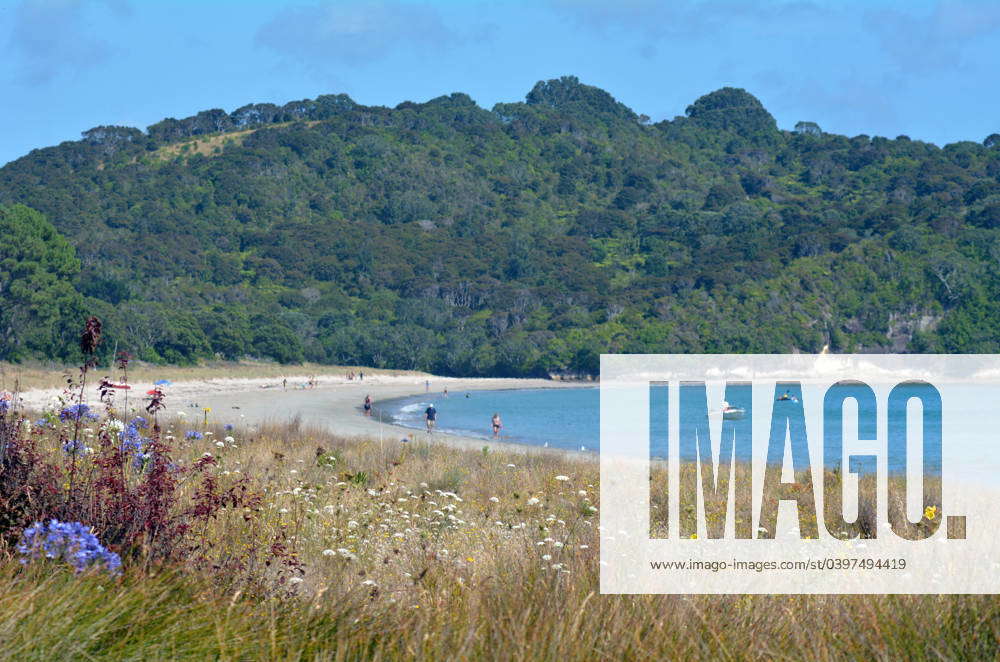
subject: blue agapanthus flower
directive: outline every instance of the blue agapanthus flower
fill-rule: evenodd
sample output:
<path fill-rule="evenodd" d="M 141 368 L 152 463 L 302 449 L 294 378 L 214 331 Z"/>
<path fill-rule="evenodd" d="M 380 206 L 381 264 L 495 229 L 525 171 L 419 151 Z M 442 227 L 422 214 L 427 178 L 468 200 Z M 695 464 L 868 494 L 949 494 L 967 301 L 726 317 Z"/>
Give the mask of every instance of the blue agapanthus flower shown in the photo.
<path fill-rule="evenodd" d="M 138 416 L 129 421 L 129 425 L 133 426 L 138 429 L 145 429 L 149 427 L 148 420 L 141 416 Z"/>
<path fill-rule="evenodd" d="M 137 428 L 130 422 L 121 433 L 121 448 L 122 452 L 127 453 L 138 451 L 143 447 L 145 441 L 142 437 Z"/>
<path fill-rule="evenodd" d="M 231 431 L 234 429 L 234 425 L 232 424 L 225 424 L 224 429 L 226 431 Z"/>
<path fill-rule="evenodd" d="M 90 451 L 83 440 L 68 440 L 63 446 L 63 450 L 66 454 L 71 456 L 76 455 L 83 455 Z"/>
<path fill-rule="evenodd" d="M 150 453 L 140 451 L 135 453 L 132 460 L 132 467 L 137 472 L 142 472 L 147 468 L 152 457 Z"/>
<path fill-rule="evenodd" d="M 59 417 L 61 421 L 78 421 L 86 419 L 92 421 L 99 420 L 100 417 L 98 413 L 92 411 L 88 404 L 80 403 L 63 408 L 60 412 Z"/>
<path fill-rule="evenodd" d="M 200 440 L 204 438 L 204 435 L 200 431 L 192 430 L 188 430 L 185 435 L 186 439 L 193 440 Z"/>
<path fill-rule="evenodd" d="M 50 559 L 65 562 L 73 566 L 77 573 L 90 568 L 102 569 L 114 575 L 120 573 L 121 561 L 119 555 L 105 548 L 87 526 L 79 522 L 61 522 L 53 518 L 47 523 L 37 522 L 25 529 L 16 550 L 22 557 L 21 562 L 25 564 L 38 559 Z"/>

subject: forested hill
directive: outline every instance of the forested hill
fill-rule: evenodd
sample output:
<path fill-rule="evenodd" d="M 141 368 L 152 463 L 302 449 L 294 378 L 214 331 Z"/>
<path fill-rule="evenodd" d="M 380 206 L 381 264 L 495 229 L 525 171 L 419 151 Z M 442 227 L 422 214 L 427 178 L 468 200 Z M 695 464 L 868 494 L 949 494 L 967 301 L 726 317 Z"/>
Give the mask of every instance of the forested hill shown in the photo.
<path fill-rule="evenodd" d="M 0 170 L 0 359 L 69 355 L 84 312 L 105 320 L 106 353 L 117 345 L 148 361 L 187 362 L 218 355 L 414 368 L 455 375 L 595 373 L 600 352 L 816 352 L 828 343 L 833 351 L 998 352 L 1000 320 L 1000 136 L 940 147 L 906 138 L 831 135 L 808 120 L 782 131 L 759 101 L 744 90 L 725 88 L 699 98 L 674 120 L 652 124 L 601 90 L 569 77 L 538 83 L 524 101 L 482 109 L 463 93 L 390 108 L 361 106 L 343 94 L 283 105 L 253 104 L 228 113 L 217 109 L 139 129 L 105 126 L 84 132 L 82 140 L 34 151 Z"/>

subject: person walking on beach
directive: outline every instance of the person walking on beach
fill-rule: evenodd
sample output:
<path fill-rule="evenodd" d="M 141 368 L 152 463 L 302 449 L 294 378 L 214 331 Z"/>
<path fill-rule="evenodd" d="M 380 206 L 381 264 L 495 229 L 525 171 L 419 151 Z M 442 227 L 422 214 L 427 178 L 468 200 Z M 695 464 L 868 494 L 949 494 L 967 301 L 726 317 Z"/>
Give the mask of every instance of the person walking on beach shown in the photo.
<path fill-rule="evenodd" d="M 498 440 L 502 427 L 502 423 L 501 418 L 498 412 L 495 412 L 492 417 L 492 422 L 493 438 Z"/>
<path fill-rule="evenodd" d="M 282 385 L 283 391 L 286 390 L 287 390 L 287 378 L 283 378 Z"/>
<path fill-rule="evenodd" d="M 448 393 L 448 388 L 446 387 L 444 387 L 443 392 L 443 396 L 447 398 L 449 394 Z"/>
<path fill-rule="evenodd" d="M 431 403 L 425 411 L 425 417 L 426 425 L 428 433 L 432 433 L 436 423 L 436 415 L 437 413 L 433 403 Z"/>
<path fill-rule="evenodd" d="M 429 380 L 425 380 L 425 392 L 429 392 Z"/>
<path fill-rule="evenodd" d="M 364 410 L 364 415 L 368 417 L 372 416 L 372 408 L 373 402 L 371 398 L 370 394 L 365 397 L 363 406 Z"/>

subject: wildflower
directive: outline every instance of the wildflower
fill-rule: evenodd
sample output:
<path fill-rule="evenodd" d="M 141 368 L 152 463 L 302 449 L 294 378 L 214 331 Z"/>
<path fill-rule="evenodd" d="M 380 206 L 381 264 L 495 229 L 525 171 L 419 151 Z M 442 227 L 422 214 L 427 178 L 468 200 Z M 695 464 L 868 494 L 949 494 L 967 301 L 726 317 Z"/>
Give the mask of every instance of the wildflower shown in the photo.
<path fill-rule="evenodd" d="M 216 446 L 221 448 L 225 447 L 225 442 L 221 441 L 217 441 L 215 444 Z"/>
<path fill-rule="evenodd" d="M 63 445 L 63 450 L 66 454 L 71 456 L 78 455 L 84 455 L 93 452 L 91 448 L 85 445 L 84 441 L 78 440 L 76 441 L 70 440 Z"/>
<path fill-rule="evenodd" d="M 121 563 L 120 557 L 103 546 L 89 528 L 79 522 L 61 522 L 53 518 L 46 524 L 38 521 L 23 531 L 22 537 L 16 549 L 23 556 L 22 563 L 27 564 L 33 559 L 45 558 L 64 561 L 72 565 L 78 573 L 90 567 L 101 567 L 112 574 L 118 574 Z"/>
<path fill-rule="evenodd" d="M 489 498 L 489 501 L 495 503 L 499 503 L 499 498 L 495 496 L 493 496 Z"/>
<path fill-rule="evenodd" d="M 107 421 L 107 428 L 113 431 L 120 432 L 125 429 L 125 425 L 122 421 L 115 419 Z"/>
<path fill-rule="evenodd" d="M 322 555 L 327 557 L 331 557 L 336 555 L 337 552 L 332 549 L 326 549 L 322 551 Z"/>
<path fill-rule="evenodd" d="M 196 430 L 188 430 L 185 434 L 185 438 L 189 440 L 200 440 L 204 438 L 204 435 L 200 432 Z"/>
<path fill-rule="evenodd" d="M 128 423 L 138 429 L 146 429 L 149 425 L 147 419 L 141 416 L 137 416 Z"/>
<path fill-rule="evenodd" d="M 226 436 L 224 439 L 225 442 L 231 444 L 235 442 L 235 441 L 234 437 L 230 436 Z"/>
<path fill-rule="evenodd" d="M 578 546 L 581 549 L 589 549 L 589 545 L 585 544 L 582 544 Z"/>
<path fill-rule="evenodd" d="M 64 422 L 69 421 L 79 421 L 85 418 L 89 418 L 91 414 L 90 408 L 87 404 L 79 403 L 81 404 L 72 405 L 64 408 L 60 411 L 59 416 L 60 420 Z"/>
<path fill-rule="evenodd" d="M 937 510 L 937 506 L 927 506 L 924 511 L 924 517 L 930 520 L 934 520 L 936 516 Z"/>
<path fill-rule="evenodd" d="M 137 452 L 132 460 L 132 466 L 135 471 L 142 472 L 147 466 L 151 457 L 149 453 Z"/>
<path fill-rule="evenodd" d="M 506 465 L 508 469 L 509 468 L 516 468 L 516 465 L 514 464 L 510 464 L 510 463 Z"/>
<path fill-rule="evenodd" d="M 690 539 L 697 539 L 698 537 L 696 533 L 694 533 L 690 535 Z"/>
<path fill-rule="evenodd" d="M 545 554 L 541 556 L 542 560 L 547 561 L 551 560 L 552 556 L 549 554 Z"/>
<path fill-rule="evenodd" d="M 568 476 L 562 475 L 557 475 L 556 477 L 555 475 L 555 480 L 564 482 L 570 480 Z"/>
<path fill-rule="evenodd" d="M 535 505 L 541 502 L 537 497 L 532 497 L 527 500 L 527 505 Z"/>
<path fill-rule="evenodd" d="M 141 449 L 145 440 L 141 436 L 138 430 L 131 422 L 120 435 L 121 441 L 121 448 L 122 452 L 127 453 L 137 451 Z"/>
<path fill-rule="evenodd" d="M 375 586 L 376 582 L 374 580 L 368 579 L 361 582 L 361 584 L 365 586 Z"/>
<path fill-rule="evenodd" d="M 293 577 L 289 579 L 289 583 L 294 585 L 299 584 L 303 582 L 303 579 L 300 577 Z"/>

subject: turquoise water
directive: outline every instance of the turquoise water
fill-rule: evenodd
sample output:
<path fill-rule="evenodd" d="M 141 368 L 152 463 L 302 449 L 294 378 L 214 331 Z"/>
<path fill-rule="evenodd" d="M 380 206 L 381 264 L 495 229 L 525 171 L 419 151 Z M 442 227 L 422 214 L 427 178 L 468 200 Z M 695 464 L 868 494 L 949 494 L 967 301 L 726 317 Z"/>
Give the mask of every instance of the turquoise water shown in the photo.
<path fill-rule="evenodd" d="M 424 410 L 432 402 L 438 411 L 437 430 L 485 439 L 492 439 L 491 419 L 495 411 L 500 413 L 503 422 L 502 441 L 567 449 L 598 451 L 599 425 L 599 388 L 534 389 L 452 392 L 446 398 L 440 392 L 387 401 L 379 404 L 381 409 L 396 424 L 424 430 Z"/>
<path fill-rule="evenodd" d="M 490 421 L 494 412 L 500 412 L 504 425 L 501 440 L 525 444 L 594 452 L 599 451 L 599 387 L 566 388 L 455 392 L 446 397 L 439 393 L 426 394 L 382 402 L 378 405 L 388 421 L 416 429 L 424 429 L 424 410 L 432 401 L 438 411 L 437 423 L 439 431 L 491 440 L 492 436 Z M 983 435 L 973 428 L 976 418 L 971 411 L 965 411 L 960 398 L 952 418 L 961 420 L 961 439 L 951 438 L 946 441 L 951 452 L 961 446 L 960 452 L 948 453 L 966 467 L 998 467 L 996 446 L 984 443 Z M 651 457 L 662 457 L 666 455 L 667 422 L 665 398 L 659 397 L 655 386 L 651 398 Z M 942 457 L 928 457 L 930 473 L 940 472 Z M 770 407 L 759 413 L 769 419 L 772 411 Z M 890 472 L 901 470 L 900 466 L 889 466 Z M 766 436 L 756 443 L 766 443 Z"/>

